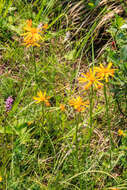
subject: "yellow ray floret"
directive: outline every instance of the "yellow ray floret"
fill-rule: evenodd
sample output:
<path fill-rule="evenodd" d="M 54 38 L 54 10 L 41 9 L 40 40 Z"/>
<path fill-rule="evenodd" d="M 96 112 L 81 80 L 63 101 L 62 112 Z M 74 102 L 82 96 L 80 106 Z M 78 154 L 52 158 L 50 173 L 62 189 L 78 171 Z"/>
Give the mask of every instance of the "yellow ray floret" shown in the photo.
<path fill-rule="evenodd" d="M 25 33 L 21 34 L 21 36 L 24 36 L 24 41 L 23 45 L 26 45 L 27 47 L 32 46 L 39 46 L 37 47 L 41 46 L 38 44 L 40 40 L 44 40 L 43 39 L 41 35 L 42 32 L 40 28 L 36 28 L 32 27 L 32 20 L 28 20 L 27 22 L 27 26 L 25 27 L 24 28 L 25 32 L 26 31 Z"/>
<path fill-rule="evenodd" d="M 78 97 L 74 97 L 71 99 L 69 101 L 70 106 L 73 106 L 75 110 L 79 112 L 84 111 L 87 106 L 88 108 L 89 102 L 88 101 L 84 102 L 82 98 L 79 96 Z"/>
<path fill-rule="evenodd" d="M 61 111 L 65 111 L 65 105 L 64 104 L 60 104 L 60 109 Z"/>
<path fill-rule="evenodd" d="M 126 134 L 122 131 L 124 130 L 119 129 L 118 131 L 118 135 L 121 136 L 126 136 Z"/>
<path fill-rule="evenodd" d="M 80 83 L 84 83 L 85 86 L 83 87 L 87 90 L 88 89 L 93 85 L 97 88 L 99 88 L 99 87 L 104 85 L 100 82 L 98 81 L 101 80 L 97 75 L 96 77 L 96 73 L 94 69 L 93 72 L 91 68 L 89 71 L 90 72 L 85 73 L 87 74 L 82 73 L 82 76 L 84 77 L 79 77 L 78 79 Z"/>
<path fill-rule="evenodd" d="M 50 106 L 50 104 L 48 100 L 51 98 L 48 96 L 46 96 L 46 92 L 42 93 L 41 89 L 38 93 L 37 91 L 37 96 L 34 96 L 33 98 L 36 102 L 37 103 L 43 102 L 47 105 L 45 106 Z"/>
<path fill-rule="evenodd" d="M 107 83 L 108 81 L 109 76 L 114 77 L 114 73 L 116 69 L 111 69 L 112 65 L 112 63 L 110 62 L 107 67 L 105 67 L 101 64 L 100 63 L 100 67 L 95 67 L 95 71 L 97 72 L 97 76 L 102 80 L 103 78 Z"/>

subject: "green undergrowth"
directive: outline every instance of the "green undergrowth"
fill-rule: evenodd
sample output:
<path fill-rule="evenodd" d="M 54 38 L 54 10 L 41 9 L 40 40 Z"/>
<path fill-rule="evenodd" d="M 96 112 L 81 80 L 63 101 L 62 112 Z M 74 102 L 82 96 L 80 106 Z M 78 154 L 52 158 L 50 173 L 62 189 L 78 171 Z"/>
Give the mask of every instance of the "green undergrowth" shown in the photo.
<path fill-rule="evenodd" d="M 68 31 L 74 32 L 75 28 L 71 23 L 67 14 L 66 2 L 50 0 L 32 1 L 22 0 L 2 0 L 0 3 L 0 62 L 0 178 L 0 189 L 17 190 L 67 190 L 78 189 L 82 190 L 121 189 L 127 189 L 127 133 L 126 129 L 127 113 L 127 57 L 126 53 L 127 47 L 127 22 L 121 17 L 116 15 L 105 31 L 111 38 L 111 43 L 105 49 L 98 59 L 96 59 L 96 44 L 94 31 L 98 23 L 98 17 L 92 25 L 91 29 L 85 35 L 85 28 L 80 35 L 70 38 Z M 102 88 L 97 89 L 92 86 L 89 90 L 84 90 L 84 85 L 78 80 L 82 73 L 87 73 L 90 68 L 93 69 L 101 64 L 106 67 L 112 61 L 112 67 L 115 71 L 114 76 L 109 78 L 107 83 L 101 80 Z M 32 19 L 34 27 L 38 27 L 40 23 L 43 25 L 47 23 L 48 27 L 43 36 L 43 42 L 40 43 L 40 47 L 31 47 L 27 48 L 22 45 L 23 40 L 22 33 L 24 33 L 23 29 L 28 19 Z M 83 112 L 78 112 L 69 104 L 70 98 L 79 96 L 82 97 L 84 102 L 89 100 L 89 104 Z M 40 90 L 46 92 L 46 96 L 50 96 L 49 102 L 50 106 L 46 106 L 44 101 L 37 104 L 34 98 Z M 13 97 L 13 106 L 8 112 L 5 105 L 8 97 Z M 87 10 L 96 8 L 100 1 L 89 1 Z M 100 11 L 100 15 L 105 14 L 106 6 Z M 62 111 L 61 105 L 64 106 Z"/>

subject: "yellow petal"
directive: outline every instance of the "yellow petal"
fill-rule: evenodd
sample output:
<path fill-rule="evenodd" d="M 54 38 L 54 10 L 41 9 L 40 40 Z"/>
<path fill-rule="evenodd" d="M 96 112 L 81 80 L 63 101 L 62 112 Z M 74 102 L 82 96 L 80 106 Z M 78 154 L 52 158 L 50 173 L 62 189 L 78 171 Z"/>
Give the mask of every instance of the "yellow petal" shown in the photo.
<path fill-rule="evenodd" d="M 78 79 L 80 83 L 83 83 L 87 81 L 87 79 L 85 78 L 79 77 Z"/>
<path fill-rule="evenodd" d="M 35 46 L 39 47 L 41 46 L 37 43 L 34 43 L 33 46 Z"/>
<path fill-rule="evenodd" d="M 85 90 L 87 90 L 91 87 L 92 83 L 90 82 L 86 85 L 85 85 L 84 89 L 85 87 Z"/>
<path fill-rule="evenodd" d="M 38 93 L 37 91 L 37 95 L 40 97 L 44 96 L 43 95 L 41 91 L 41 89 Z"/>
<path fill-rule="evenodd" d="M 111 62 L 110 62 L 107 67 L 109 70 L 111 68 L 112 64 Z"/>
<path fill-rule="evenodd" d="M 97 81 L 97 82 L 100 86 L 104 86 L 103 85 L 101 82 Z"/>
<path fill-rule="evenodd" d="M 41 101 L 39 97 L 33 97 L 33 99 L 37 102 L 35 103 L 40 103 Z"/>
<path fill-rule="evenodd" d="M 103 68 L 105 67 L 101 64 L 100 63 L 100 68 L 104 69 Z"/>
<path fill-rule="evenodd" d="M 105 80 L 107 84 L 108 81 L 108 76 L 105 76 Z"/>

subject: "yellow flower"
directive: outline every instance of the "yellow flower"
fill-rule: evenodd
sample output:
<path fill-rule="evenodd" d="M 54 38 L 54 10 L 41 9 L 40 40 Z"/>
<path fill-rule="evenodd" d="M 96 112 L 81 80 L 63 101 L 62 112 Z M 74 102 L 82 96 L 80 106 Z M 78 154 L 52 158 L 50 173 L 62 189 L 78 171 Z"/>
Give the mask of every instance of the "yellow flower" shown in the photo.
<path fill-rule="evenodd" d="M 103 86 L 103 84 L 99 82 L 100 78 L 96 76 L 96 73 L 94 69 L 93 72 L 90 68 L 90 71 L 86 73 L 87 74 L 82 73 L 83 77 L 79 77 L 79 79 L 78 79 L 80 83 L 86 83 L 85 88 L 85 90 L 87 90 L 93 85 L 97 88 L 99 88 Z"/>
<path fill-rule="evenodd" d="M 28 26 L 31 27 L 32 25 L 32 20 L 31 19 L 26 21 Z"/>
<path fill-rule="evenodd" d="M 85 110 L 85 107 L 88 107 L 89 102 L 88 101 L 84 102 L 83 101 L 81 97 L 79 96 L 75 98 L 74 97 L 71 99 L 69 101 L 70 106 L 73 106 L 76 111 L 80 112 Z"/>
<path fill-rule="evenodd" d="M 119 129 L 118 131 L 118 135 L 121 136 L 126 136 L 126 134 L 122 131 L 124 130 Z"/>
<path fill-rule="evenodd" d="M 51 98 L 48 96 L 46 98 L 46 92 L 42 93 L 41 89 L 39 92 L 37 92 L 38 97 L 37 97 L 34 96 L 33 98 L 36 102 L 37 103 L 43 102 L 47 105 L 45 106 L 50 106 L 50 104 L 48 100 L 49 99 Z"/>
<path fill-rule="evenodd" d="M 65 111 L 65 105 L 64 104 L 60 104 L 60 109 L 61 111 Z"/>
<path fill-rule="evenodd" d="M 28 121 L 27 124 L 29 126 L 34 122 L 32 121 Z"/>
<path fill-rule="evenodd" d="M 24 43 L 22 43 L 28 47 L 33 46 L 41 46 L 37 43 L 41 40 L 43 40 L 43 39 L 40 34 L 42 32 L 40 28 L 36 28 L 32 27 L 32 20 L 28 20 L 27 22 L 27 26 L 25 27 L 24 28 L 24 29 L 26 32 L 20 35 L 23 36 L 24 36 Z"/>
<path fill-rule="evenodd" d="M 114 73 L 116 69 L 111 69 L 112 63 L 110 62 L 107 67 L 105 67 L 101 64 L 100 63 L 100 67 L 95 67 L 95 71 L 97 72 L 97 76 L 101 78 L 99 79 L 105 79 L 106 82 L 108 82 L 109 75 L 110 76 L 112 76 L 113 78 L 114 74 Z"/>
<path fill-rule="evenodd" d="M 44 24 L 42 27 L 43 29 L 47 29 L 48 28 L 48 24 Z"/>
<path fill-rule="evenodd" d="M 0 175 L 0 182 L 2 182 L 2 177 Z"/>

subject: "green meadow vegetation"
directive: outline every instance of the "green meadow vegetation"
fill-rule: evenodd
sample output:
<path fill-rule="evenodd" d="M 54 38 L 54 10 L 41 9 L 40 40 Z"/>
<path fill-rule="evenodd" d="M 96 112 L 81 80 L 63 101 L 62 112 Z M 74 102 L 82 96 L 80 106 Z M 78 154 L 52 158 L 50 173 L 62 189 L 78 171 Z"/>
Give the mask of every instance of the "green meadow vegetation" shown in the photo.
<path fill-rule="evenodd" d="M 65 0 L 0 0 L 0 190 L 122 190 L 127 189 L 127 22 L 126 18 L 127 14 L 127 2 L 123 0 L 75 0 L 71 1 Z"/>

